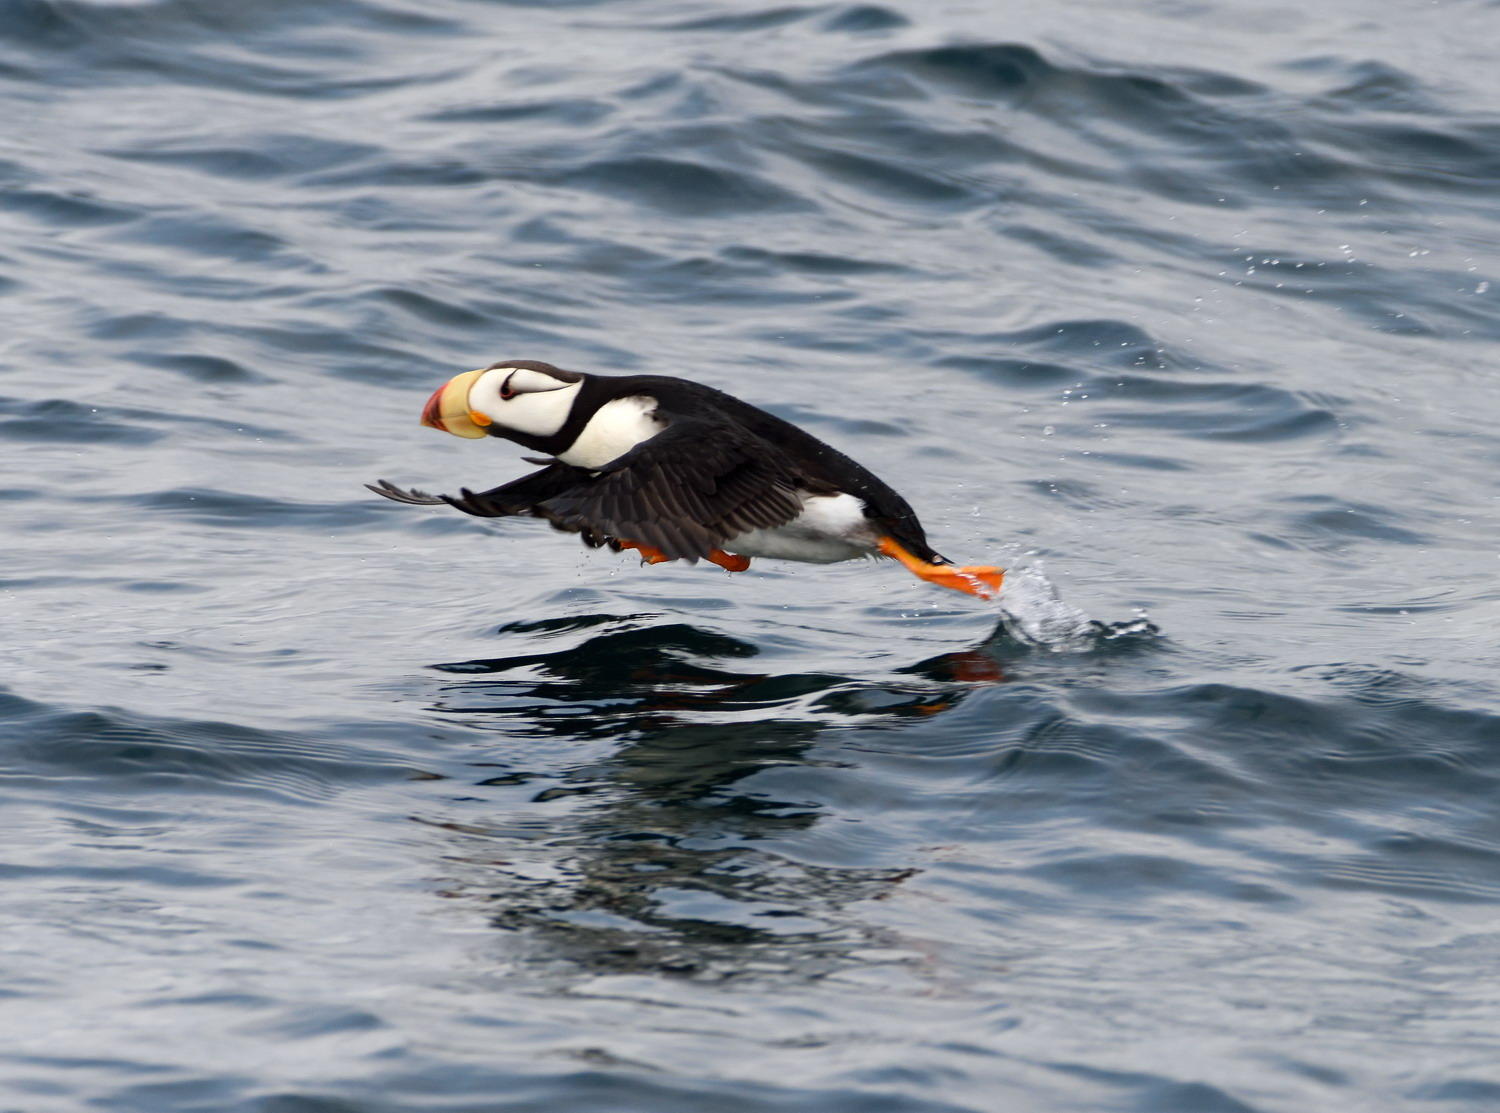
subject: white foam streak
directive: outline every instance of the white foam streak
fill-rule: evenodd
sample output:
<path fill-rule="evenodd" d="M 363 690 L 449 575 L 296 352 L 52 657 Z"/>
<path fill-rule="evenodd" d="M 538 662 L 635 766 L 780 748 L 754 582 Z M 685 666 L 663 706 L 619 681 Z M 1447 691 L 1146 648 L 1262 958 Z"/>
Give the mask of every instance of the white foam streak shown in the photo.
<path fill-rule="evenodd" d="M 1097 626 L 1084 612 L 1061 599 L 1055 586 L 1046 576 L 1040 562 L 1008 567 L 999 600 L 1004 625 L 1009 635 L 1026 644 L 1061 651 L 1084 649 L 1096 640 Z"/>
<path fill-rule="evenodd" d="M 1013 564 L 1007 570 L 999 601 L 1003 625 L 1009 636 L 1024 644 L 1057 652 L 1080 651 L 1121 636 L 1156 633 L 1156 629 L 1144 612 L 1137 612 L 1137 618 L 1128 622 L 1105 623 L 1092 619 L 1081 610 L 1062 600 L 1055 585 L 1047 578 L 1040 561 Z"/>

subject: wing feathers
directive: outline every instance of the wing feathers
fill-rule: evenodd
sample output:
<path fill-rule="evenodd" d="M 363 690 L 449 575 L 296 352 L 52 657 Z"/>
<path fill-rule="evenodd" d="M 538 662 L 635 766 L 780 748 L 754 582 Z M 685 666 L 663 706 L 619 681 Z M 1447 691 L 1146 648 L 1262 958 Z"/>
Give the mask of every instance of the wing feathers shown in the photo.
<path fill-rule="evenodd" d="M 491 490 L 477 493 L 463 487 L 457 497 L 401 489 L 383 481 L 369 489 L 395 501 L 421 505 L 446 503 L 469 514 L 485 517 L 538 516 L 565 530 L 582 534 L 586 544 L 597 545 L 627 541 L 653 546 L 672 558 L 693 561 L 747 530 L 775 528 L 797 517 L 803 508 L 798 489 L 807 487 L 793 463 L 773 446 L 733 423 L 712 418 L 671 416 L 671 425 L 596 472 L 554 462 L 537 472 Z"/>
<path fill-rule="evenodd" d="M 382 479 L 373 484 L 365 484 L 366 488 L 390 500 L 415 505 L 424 505 L 441 504 L 445 501 L 442 497 L 434 496 L 415 489 L 402 489 Z"/>

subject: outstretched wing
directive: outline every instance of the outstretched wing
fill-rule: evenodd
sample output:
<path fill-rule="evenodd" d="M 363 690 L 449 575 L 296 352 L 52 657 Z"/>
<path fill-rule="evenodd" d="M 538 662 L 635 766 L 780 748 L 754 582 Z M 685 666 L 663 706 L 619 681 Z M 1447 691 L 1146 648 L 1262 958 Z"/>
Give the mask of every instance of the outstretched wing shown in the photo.
<path fill-rule="evenodd" d="M 444 494 L 435 496 L 419 490 L 401 488 L 382 480 L 364 486 L 375 493 L 394 501 L 415 505 L 449 505 L 475 516 L 488 517 L 544 515 L 537 515 L 536 505 L 543 500 L 563 492 L 587 478 L 589 472 L 554 462 L 543 469 L 487 491 L 475 493 L 463 487 L 457 497 Z"/>
<path fill-rule="evenodd" d="M 440 505 L 444 503 L 444 499 L 419 490 L 400 488 L 382 479 L 373 484 L 365 484 L 366 488 L 373 492 L 391 500 L 412 505 Z"/>
<path fill-rule="evenodd" d="M 562 527 L 653 546 L 672 559 L 696 560 L 747 530 L 773 528 L 795 519 L 802 510 L 797 470 L 791 460 L 769 444 L 735 424 L 696 417 L 674 417 L 670 426 L 568 489 L 541 501 L 533 511 Z"/>
<path fill-rule="evenodd" d="M 484 517 L 527 516 L 543 518 L 561 530 L 580 533 L 589 545 L 629 542 L 656 548 L 669 558 L 694 561 L 748 530 L 773 528 L 795 519 L 803 510 L 799 489 L 810 486 L 790 459 L 773 446 L 733 423 L 682 416 L 661 432 L 596 471 L 554 463 L 537 472 L 481 493 L 462 488 L 457 496 L 402 489 L 382 480 L 366 487 L 391 500 L 414 505 L 447 504 L 472 515 Z"/>

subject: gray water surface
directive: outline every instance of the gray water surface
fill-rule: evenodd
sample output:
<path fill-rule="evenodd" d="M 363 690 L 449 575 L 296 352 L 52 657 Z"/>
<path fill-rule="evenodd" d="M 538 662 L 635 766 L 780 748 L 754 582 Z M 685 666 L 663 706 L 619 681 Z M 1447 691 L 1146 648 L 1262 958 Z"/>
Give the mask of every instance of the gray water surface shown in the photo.
<path fill-rule="evenodd" d="M 772 6 L 763 0 L 510 3 L 473 0 L 0 0 L 0 789 L 6 836 L 0 859 L 0 1108 L 28 1113 L 414 1113 L 419 1110 L 716 1113 L 1283 1113 L 1500 1109 L 1500 712 L 1497 356 L 1500 6 L 1480 1 L 1005 5 L 954 0 Z M 361 486 L 378 477 L 435 491 L 495 485 L 527 468 L 507 444 L 452 439 L 416 425 L 423 400 L 451 374 L 511 356 L 603 373 L 681 373 L 769 407 L 865 462 L 911 499 L 941 552 L 1013 569 L 1001 606 L 934 589 L 889 564 L 643 567 L 545 529 L 383 502 Z"/>

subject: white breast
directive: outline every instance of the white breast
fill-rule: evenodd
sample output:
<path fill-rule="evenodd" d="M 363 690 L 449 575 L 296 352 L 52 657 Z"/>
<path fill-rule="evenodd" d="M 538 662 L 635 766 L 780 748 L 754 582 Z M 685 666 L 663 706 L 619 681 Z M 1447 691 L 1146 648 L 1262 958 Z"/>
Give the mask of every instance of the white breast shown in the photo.
<path fill-rule="evenodd" d="M 656 402 L 650 397 L 638 396 L 613 399 L 599 408 L 570 447 L 556 456 L 564 464 L 595 470 L 614 460 L 640 443 L 653 437 L 665 427 L 665 423 L 655 418 Z"/>
<path fill-rule="evenodd" d="M 878 539 L 870 522 L 863 514 L 864 502 L 853 495 L 841 494 L 832 496 L 804 496 L 804 508 L 798 518 L 780 527 L 749 531 L 727 541 L 724 547 L 729 552 L 747 556 L 790 560 L 814 563 L 830 563 L 869 556 L 875 552 Z"/>

